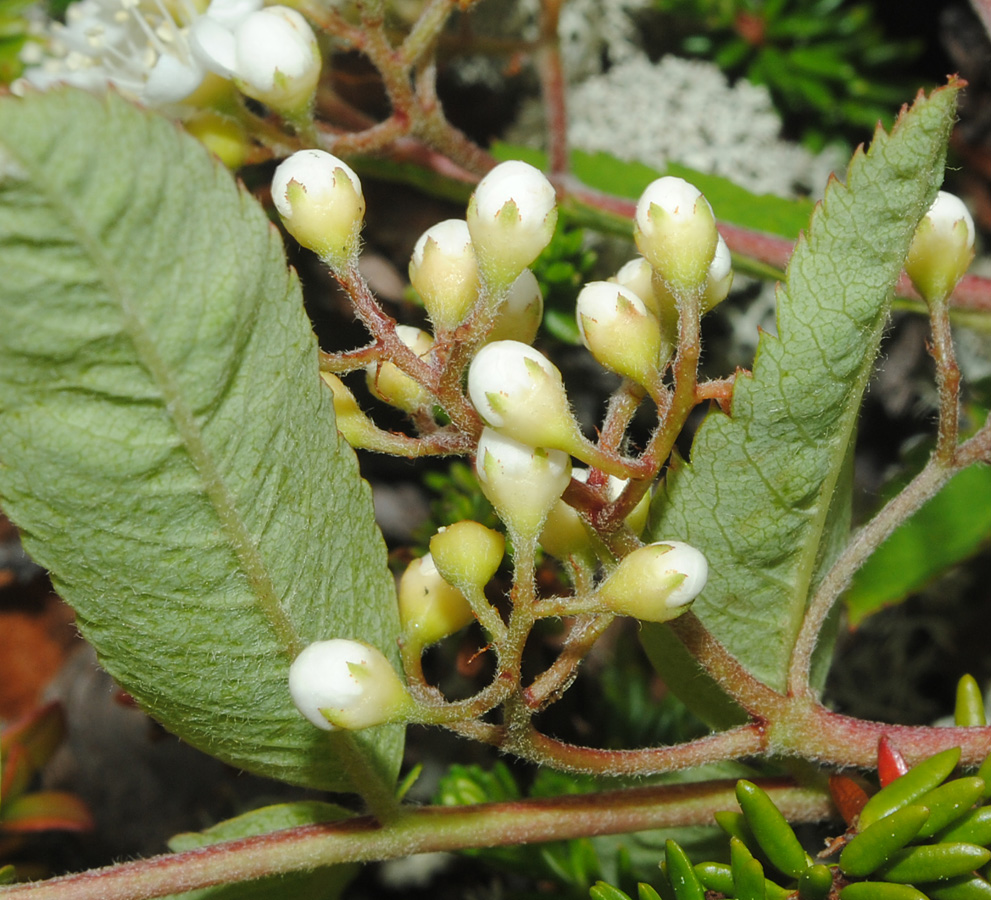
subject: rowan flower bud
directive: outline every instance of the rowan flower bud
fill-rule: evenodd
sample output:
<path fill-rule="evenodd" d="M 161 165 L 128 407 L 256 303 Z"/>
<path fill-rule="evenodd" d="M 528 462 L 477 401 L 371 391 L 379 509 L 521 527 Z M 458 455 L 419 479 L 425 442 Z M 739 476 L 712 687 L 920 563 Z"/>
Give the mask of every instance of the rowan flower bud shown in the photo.
<path fill-rule="evenodd" d="M 394 362 L 386 361 L 369 364 L 366 368 L 366 382 L 371 393 L 384 402 L 409 413 L 434 403 L 434 397 L 425 387 L 405 373 Z M 433 339 L 427 332 L 411 326 L 396 325 L 396 333 L 401 341 L 420 357 L 428 356 L 433 346 Z"/>
<path fill-rule="evenodd" d="M 675 541 L 664 541 L 647 545 L 630 553 L 600 585 L 597 592 L 598 599 L 618 614 L 631 616 L 644 621 L 664 622 L 679 616 L 704 588 L 708 577 L 708 564 L 703 554 L 686 543 Z"/>
<path fill-rule="evenodd" d="M 610 280 L 635 294 L 654 315 L 660 318 L 660 308 L 653 287 L 654 272 L 648 261 L 642 256 L 629 261 L 621 267 L 615 276 Z"/>
<path fill-rule="evenodd" d="M 410 282 L 419 294 L 435 329 L 454 329 L 463 321 L 477 299 L 479 284 L 478 268 L 467 224 L 464 220 L 450 219 L 434 225 L 422 234 L 415 245 L 409 266 Z"/>
<path fill-rule="evenodd" d="M 538 281 L 531 269 L 523 270 L 510 286 L 498 310 L 494 324 L 487 338 L 489 343 L 501 340 L 511 340 L 530 345 L 536 337 L 543 314 L 543 298 Z"/>
<path fill-rule="evenodd" d="M 639 199 L 636 210 L 634 234 L 638 248 L 659 275 L 676 291 L 696 291 L 702 287 L 716 249 L 717 233 L 714 215 L 708 202 L 697 188 L 680 178 L 665 176 L 651 183 Z"/>
<path fill-rule="evenodd" d="M 469 201 L 467 222 L 483 276 L 490 285 L 498 290 L 507 287 L 528 266 L 532 263 L 552 239 L 557 217 L 555 189 L 539 170 L 522 161 L 510 161 L 498 165 L 482 178 Z"/>
<path fill-rule="evenodd" d="M 574 508 L 560 499 L 550 511 L 539 539 L 540 544 L 546 552 L 563 561 L 570 556 L 587 553 L 592 546 L 588 529 Z M 626 518 L 626 524 L 637 536 L 643 531 L 649 512 L 650 496 L 648 492 Z M 618 499 L 629 481 L 610 475 L 607 480 L 606 493 L 610 502 Z M 572 468 L 572 478 L 581 482 L 587 482 L 590 470 L 583 468 Z"/>
<path fill-rule="evenodd" d="M 374 445 L 378 430 L 374 424 L 360 408 L 355 398 L 338 376 L 327 372 L 320 372 L 321 379 L 332 389 L 337 429 L 348 443 L 354 448 L 368 448 Z"/>
<path fill-rule="evenodd" d="M 357 261 L 360 231 L 365 211 L 365 204 L 358 176 L 340 159 L 321 150 L 307 149 L 295 153 L 278 166 L 272 184 L 273 201 L 288 231 L 304 246 L 315 251 L 329 266 L 338 267 Z"/>
<path fill-rule="evenodd" d="M 266 104 L 289 118 L 299 119 L 308 113 L 319 80 L 322 62 L 315 34 L 306 20 L 296 10 L 283 6 L 270 6 L 225 23 L 221 16 L 204 16 L 194 23 L 192 39 L 195 52 L 207 67 L 232 80 L 244 94 Z"/>
<path fill-rule="evenodd" d="M 515 341 L 498 341 L 485 345 L 477 354 L 469 367 L 468 393 L 479 414 L 488 426 L 532 447 L 548 447 L 571 452 L 582 444 L 582 436 L 570 408 L 560 372 L 549 360 L 531 346 Z"/>
<path fill-rule="evenodd" d="M 974 255 L 975 226 L 971 214 L 959 198 L 947 192 L 940 191 L 936 199 L 919 224 L 911 244 L 905 266 L 906 271 L 918 291 L 927 302 L 937 302 L 946 299 L 969 267 Z"/>
<path fill-rule="evenodd" d="M 378 649 L 365 643 L 343 639 L 333 639 L 311 643 L 294 660 L 289 671 L 289 689 L 292 700 L 301 714 L 317 727 L 326 730 L 344 729 L 355 730 L 403 719 L 411 709 L 411 699 L 392 665 Z"/>
<path fill-rule="evenodd" d="M 524 444 L 486 427 L 482 432 L 477 448 L 475 467 L 483 493 L 515 537 L 537 537 L 549 511 L 560 498 L 571 479 L 571 460 L 567 453 L 558 450 L 537 448 Z"/>
<path fill-rule="evenodd" d="M 587 284 L 577 298 L 576 317 L 582 342 L 602 366 L 649 388 L 657 381 L 659 366 L 668 361 L 660 358 L 663 344 L 659 322 L 636 294 L 614 283 L 600 281 Z"/>
<path fill-rule="evenodd" d="M 403 630 L 410 640 L 417 642 L 421 646 L 428 646 L 459 630 L 474 620 L 474 614 L 464 594 L 458 588 L 446 581 L 438 570 L 430 553 L 410 563 L 401 577 L 398 590 L 399 613 Z"/>
<path fill-rule="evenodd" d="M 707 271 L 706 280 L 701 302 L 701 310 L 703 314 L 709 312 L 726 298 L 732 285 L 733 280 L 732 261 L 730 251 L 722 236 L 718 236 L 715 253 Z"/>
<path fill-rule="evenodd" d="M 473 586 L 481 589 L 490 581 L 501 564 L 505 549 L 505 538 L 498 532 L 474 521 L 464 520 L 439 529 L 430 541 L 430 550 L 435 565 L 445 580 L 458 587 Z"/>

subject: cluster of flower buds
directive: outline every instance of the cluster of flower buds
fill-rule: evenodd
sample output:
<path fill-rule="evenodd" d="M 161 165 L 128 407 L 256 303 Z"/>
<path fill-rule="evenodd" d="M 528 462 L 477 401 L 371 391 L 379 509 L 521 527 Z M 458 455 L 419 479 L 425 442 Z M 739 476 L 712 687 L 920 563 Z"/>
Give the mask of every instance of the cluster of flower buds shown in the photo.
<path fill-rule="evenodd" d="M 656 542 L 627 553 L 618 561 L 585 519 L 561 499 L 572 481 L 589 482 L 591 469 L 573 468 L 574 458 L 599 471 L 579 496 L 598 497 L 603 506 L 620 501 L 631 473 L 627 460 L 588 441 L 574 416 L 560 370 L 532 345 L 544 310 L 539 284 L 528 267 L 551 239 L 557 218 L 554 189 L 539 171 L 523 163 L 504 163 L 482 178 L 469 204 L 466 220 L 448 219 L 428 229 L 416 243 L 409 267 L 410 282 L 422 301 L 433 333 L 406 325 L 393 325 L 397 337 L 433 371 L 440 371 L 458 343 L 468 346 L 465 395 L 484 425 L 475 445 L 475 471 L 481 489 L 508 530 L 515 554 L 535 552 L 536 546 L 588 573 L 580 607 L 662 623 L 682 613 L 701 591 L 707 580 L 707 560 L 698 550 L 678 541 Z M 645 388 L 656 400 L 666 389 L 663 377 L 678 341 L 679 311 L 686 302 L 700 314 L 725 297 L 732 277 L 729 254 L 716 231 L 711 207 L 696 189 L 679 179 L 663 178 L 648 188 L 638 207 L 636 238 L 643 256 L 625 266 L 614 280 L 592 282 L 577 297 L 576 317 L 582 341 L 602 366 Z M 464 521 L 440 530 L 430 542 L 430 552 L 409 565 L 399 582 L 398 597 L 404 659 L 477 620 L 495 644 L 508 627 L 484 594 L 506 551 L 503 537 L 480 523 Z M 321 151 L 301 151 L 279 166 L 273 185 L 274 200 L 288 230 L 336 270 L 355 268 L 364 203 L 358 178 L 343 162 Z M 293 666 L 296 682 L 312 686 L 319 671 L 341 683 L 318 690 L 295 687 L 292 695 L 305 715 L 321 727 L 356 727 L 409 717 L 409 698 L 386 661 L 361 644 L 328 641 L 308 649 Z M 388 357 L 365 366 L 367 387 L 375 397 L 411 415 L 418 426 L 444 408 L 443 381 L 429 389 Z M 322 374 L 333 392 L 339 430 L 355 446 L 387 450 L 387 442 L 337 375 Z M 624 519 L 629 541 L 645 527 L 650 492 L 634 491 L 639 501 Z M 385 704 L 374 716 L 364 697 Z M 607 571 L 594 586 L 594 574 L 602 559 Z"/>

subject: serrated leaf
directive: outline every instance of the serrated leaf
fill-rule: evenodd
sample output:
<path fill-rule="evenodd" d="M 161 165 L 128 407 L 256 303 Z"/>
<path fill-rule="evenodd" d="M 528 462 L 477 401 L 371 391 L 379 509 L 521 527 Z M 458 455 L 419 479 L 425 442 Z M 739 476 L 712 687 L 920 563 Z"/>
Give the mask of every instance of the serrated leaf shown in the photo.
<path fill-rule="evenodd" d="M 810 593 L 837 543 L 835 528 L 845 517 L 830 513 L 854 435 L 859 405 L 875 358 L 892 291 L 916 224 L 931 202 L 942 179 L 946 141 L 955 113 L 956 82 L 918 101 L 904 113 L 890 136 L 879 130 L 867 155 L 858 150 L 849 168 L 846 185 L 833 181 L 789 263 L 787 286 L 778 293 L 778 336 L 762 335 L 752 375 L 737 378 L 730 416 L 711 411 L 695 436 L 690 463 L 676 466 L 655 499 L 650 535 L 655 539 L 678 537 L 702 549 L 710 563 L 710 581 L 693 608 L 706 626 L 749 671 L 775 689 L 784 689 L 788 664 Z M 644 629 L 648 644 L 655 628 Z"/>
<path fill-rule="evenodd" d="M 401 753 L 401 731 L 386 727 L 352 736 L 322 732 L 303 719 L 291 704 L 286 683 L 291 659 L 310 641 L 336 636 L 367 640 L 394 657 L 398 626 L 393 587 L 367 484 L 360 480 L 353 453 L 335 432 L 331 397 L 318 378 L 317 346 L 278 236 L 258 204 L 197 143 L 164 119 L 138 110 L 121 99 L 67 90 L 0 100 L 0 503 L 21 529 L 27 550 L 48 569 L 108 671 L 154 717 L 195 746 L 241 768 L 317 788 L 357 789 L 340 755 L 355 748 L 386 778 L 394 778 Z"/>
<path fill-rule="evenodd" d="M 339 821 L 351 815 L 348 811 L 336 805 L 317 801 L 298 801 L 263 807 L 219 823 L 202 832 L 178 834 L 169 841 L 170 850 L 177 852 L 207 847 L 214 844 L 301 826 Z M 336 900 L 360 868 L 356 863 L 319 868 L 313 871 L 259 879 L 251 882 L 217 886 L 169 896 L 162 900 Z"/>

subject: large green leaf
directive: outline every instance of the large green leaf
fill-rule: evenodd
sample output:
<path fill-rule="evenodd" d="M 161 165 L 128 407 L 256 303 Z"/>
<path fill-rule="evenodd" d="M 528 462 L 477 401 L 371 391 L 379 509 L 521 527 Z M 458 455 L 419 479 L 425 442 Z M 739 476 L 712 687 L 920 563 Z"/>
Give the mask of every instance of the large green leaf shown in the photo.
<path fill-rule="evenodd" d="M 695 436 L 690 463 L 676 466 L 655 500 L 651 536 L 684 539 L 699 547 L 710 560 L 710 581 L 694 607 L 704 624 L 752 673 L 775 689 L 783 689 L 790 657 L 811 591 L 841 542 L 846 501 L 836 487 L 842 483 L 861 399 L 875 358 L 892 291 L 916 225 L 941 183 L 946 143 L 955 110 L 956 84 L 919 101 L 901 117 L 890 136 L 879 129 L 868 153 L 857 152 L 849 168 L 846 185 L 832 181 L 789 265 L 786 287 L 779 292 L 777 334 L 761 337 L 752 375 L 737 378 L 730 416 L 711 411 Z M 656 628 L 645 632 L 648 645 L 656 639 Z M 652 654 L 665 667 L 664 653 Z"/>
<path fill-rule="evenodd" d="M 336 636 L 365 639 L 393 656 L 398 628 L 393 586 L 367 486 L 359 477 L 354 455 L 335 430 L 331 398 L 318 377 L 317 345 L 302 306 L 298 282 L 288 273 L 279 237 L 262 210 L 202 148 L 164 119 L 139 111 L 114 95 L 101 99 L 69 90 L 0 101 L 0 503 L 22 530 L 27 550 L 49 570 L 107 669 L 151 714 L 189 742 L 235 765 L 290 781 L 330 789 L 352 789 L 353 744 L 386 778 L 395 776 L 402 738 L 397 729 L 329 735 L 300 718 L 289 700 L 286 672 L 295 652 L 313 640 Z"/>

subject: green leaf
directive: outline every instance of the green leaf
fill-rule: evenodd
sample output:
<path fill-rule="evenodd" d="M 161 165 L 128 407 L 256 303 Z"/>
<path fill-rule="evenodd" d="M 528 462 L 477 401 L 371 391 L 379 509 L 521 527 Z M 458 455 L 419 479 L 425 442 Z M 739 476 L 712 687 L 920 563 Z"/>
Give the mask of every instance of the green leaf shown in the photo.
<path fill-rule="evenodd" d="M 363 764 L 394 780 L 401 753 L 401 732 L 394 728 L 327 734 L 304 720 L 290 703 L 287 667 L 303 645 L 335 635 L 369 641 L 394 658 L 398 626 L 394 590 L 367 485 L 360 480 L 355 458 L 334 427 L 332 400 L 318 377 L 317 346 L 279 238 L 260 207 L 202 147 L 164 119 L 138 110 L 119 98 L 68 90 L 0 100 L 0 501 L 22 532 L 27 550 L 48 569 L 108 671 L 152 715 L 187 741 L 235 766 L 308 786 L 346 791 L 361 787 L 350 769 Z"/>
<path fill-rule="evenodd" d="M 750 672 L 775 689 L 783 689 L 791 654 L 811 591 L 835 554 L 847 516 L 836 513 L 846 502 L 833 496 L 843 481 L 861 399 L 875 358 L 892 291 L 916 225 L 941 183 L 947 137 L 954 115 L 957 86 L 954 82 L 906 111 L 890 136 L 879 130 L 868 153 L 858 151 L 850 166 L 846 186 L 834 180 L 813 217 L 808 235 L 801 238 L 789 265 L 787 286 L 778 293 L 778 336 L 762 335 L 752 374 L 737 378 L 730 416 L 710 411 L 695 437 L 690 464 L 676 464 L 655 499 L 650 534 L 653 539 L 684 539 L 704 551 L 710 563 L 710 581 L 693 608 L 705 625 Z M 656 626 L 643 630 L 648 647 L 656 638 Z"/>
<path fill-rule="evenodd" d="M 203 832 L 178 834 L 169 841 L 169 848 L 175 852 L 198 849 L 218 843 L 307 825 L 340 821 L 351 814 L 337 805 L 316 801 L 299 801 L 260 808 L 217 824 Z M 320 868 L 314 871 L 264 878 L 252 882 L 217 886 L 169 896 L 163 900 L 336 900 L 360 868 L 356 863 Z"/>
<path fill-rule="evenodd" d="M 845 598 L 850 626 L 856 627 L 868 616 L 886 606 L 900 602 L 950 567 L 974 554 L 991 534 L 991 469 L 981 466 L 973 466 L 958 473 L 930 500 L 887 539 L 856 574 Z"/>

